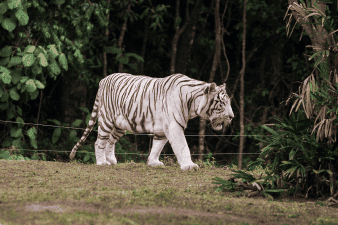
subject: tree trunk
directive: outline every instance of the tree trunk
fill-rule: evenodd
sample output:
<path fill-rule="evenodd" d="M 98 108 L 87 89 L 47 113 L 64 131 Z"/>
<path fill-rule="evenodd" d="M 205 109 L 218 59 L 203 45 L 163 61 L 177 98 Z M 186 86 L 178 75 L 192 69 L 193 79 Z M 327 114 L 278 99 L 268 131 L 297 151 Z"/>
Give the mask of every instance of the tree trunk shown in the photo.
<path fill-rule="evenodd" d="M 186 18 L 185 23 L 181 29 L 179 28 L 179 24 L 177 24 L 175 31 L 175 35 L 172 42 L 172 54 L 170 66 L 170 74 L 174 74 L 175 72 L 177 49 L 177 47 L 178 41 L 181 35 L 187 27 L 189 23 L 189 13 L 188 13 Z M 179 8 L 180 0 L 177 0 L 176 3 L 176 9 L 175 22 L 179 20 Z M 186 1 L 187 5 L 185 6 L 187 7 L 186 10 L 188 10 L 189 1 Z"/>
<path fill-rule="evenodd" d="M 189 24 L 185 30 L 182 35 L 182 39 L 180 37 L 177 45 L 177 54 L 175 66 L 175 72 L 185 74 L 190 58 L 191 49 L 194 42 L 196 32 L 197 18 L 200 12 L 201 7 L 200 0 L 198 0 L 195 4 L 194 8 L 191 13 L 191 17 L 189 14 L 188 16 L 189 12 L 188 8 L 186 8 L 186 20 L 190 18 L 192 18 L 188 21 L 185 21 Z"/>
<path fill-rule="evenodd" d="M 241 170 L 242 168 L 242 155 L 244 147 L 244 143 L 245 139 L 244 134 L 244 78 L 246 62 L 245 57 L 245 53 L 246 45 L 245 47 L 246 31 L 246 0 L 244 0 L 243 15 L 243 29 L 242 48 L 242 68 L 240 72 L 240 80 L 241 84 L 240 89 L 240 143 L 239 147 L 238 164 L 238 169 Z"/>
<path fill-rule="evenodd" d="M 107 75 L 107 54 L 104 50 L 103 53 L 103 74 L 105 78 Z M 106 34 L 106 43 L 108 43 L 109 35 L 109 26 L 107 26 L 105 36 Z M 107 5 L 107 9 L 109 9 L 110 4 L 110 0 L 108 0 Z M 109 22 L 109 16 L 110 14 L 108 10 L 108 12 L 107 19 Z M 106 45 L 105 46 L 104 44 L 103 49 L 105 49 Z"/>
<path fill-rule="evenodd" d="M 215 5 L 215 51 L 213 63 L 211 70 L 209 79 L 209 83 L 213 82 L 218 65 L 220 61 L 221 45 L 221 27 L 220 23 L 219 10 L 220 0 L 216 0 Z M 200 118 L 200 122 L 199 141 L 199 155 L 198 160 L 203 160 L 204 147 L 205 137 L 206 122 L 204 118 Z"/>
<path fill-rule="evenodd" d="M 146 47 L 148 36 L 149 29 L 148 26 L 148 22 L 145 22 L 145 32 L 143 40 L 142 49 L 141 56 L 144 60 L 145 62 L 145 57 Z M 141 61 L 140 63 L 140 67 L 139 72 L 140 70 L 140 75 L 144 75 L 145 74 L 144 71 L 144 62 Z"/>
<path fill-rule="evenodd" d="M 124 22 L 122 26 L 120 35 L 117 48 L 121 49 L 123 51 L 124 49 L 122 48 L 122 44 L 126 29 L 127 29 L 127 23 L 128 17 Z M 123 64 L 121 63 L 119 63 L 119 67 L 118 72 L 121 73 L 123 72 Z M 126 12 L 129 12 L 131 7 L 131 0 L 129 0 Z M 122 54 L 118 57 L 123 57 L 123 52 Z"/>

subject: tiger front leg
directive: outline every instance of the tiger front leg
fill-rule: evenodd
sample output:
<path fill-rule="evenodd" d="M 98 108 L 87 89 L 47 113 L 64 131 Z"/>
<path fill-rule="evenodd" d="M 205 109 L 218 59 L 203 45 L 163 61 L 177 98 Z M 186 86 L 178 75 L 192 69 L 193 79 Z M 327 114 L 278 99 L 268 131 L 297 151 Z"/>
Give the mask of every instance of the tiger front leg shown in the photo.
<path fill-rule="evenodd" d="M 160 160 L 159 162 L 159 157 L 162 150 L 164 146 L 168 140 L 166 137 L 160 137 L 154 136 L 153 139 L 153 145 L 149 156 L 147 161 L 147 165 L 154 167 L 159 166 L 164 166 L 164 165 Z"/>
<path fill-rule="evenodd" d="M 190 151 L 185 138 L 183 129 L 182 128 L 179 124 L 175 123 L 171 123 L 169 127 L 169 133 L 168 138 L 174 152 L 178 160 L 181 170 L 187 170 L 196 168 L 200 167 L 196 164 L 192 162 L 191 157 Z"/>

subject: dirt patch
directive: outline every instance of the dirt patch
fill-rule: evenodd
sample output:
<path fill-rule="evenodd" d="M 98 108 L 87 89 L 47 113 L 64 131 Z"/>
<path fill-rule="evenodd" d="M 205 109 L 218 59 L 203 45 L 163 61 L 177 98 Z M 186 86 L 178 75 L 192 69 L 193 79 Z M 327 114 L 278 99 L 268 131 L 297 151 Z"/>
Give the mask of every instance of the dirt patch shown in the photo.
<path fill-rule="evenodd" d="M 153 207 L 135 206 L 133 207 L 124 208 L 116 209 L 111 209 L 108 211 L 124 214 L 136 214 L 134 213 L 143 214 L 149 214 L 147 213 L 156 214 L 170 214 L 190 216 L 204 216 L 208 217 L 209 216 L 221 218 L 225 216 L 220 213 L 216 214 L 216 213 L 201 212 L 196 210 L 177 208 L 167 207 Z M 94 206 L 86 205 L 79 203 L 78 204 L 74 203 L 69 203 L 65 205 L 61 202 L 55 203 L 37 203 L 25 205 L 24 211 L 35 212 L 48 211 L 56 213 L 64 213 L 68 212 L 81 211 L 100 212 L 101 210 Z M 233 216 L 229 215 L 231 219 L 237 219 L 238 217 Z M 19 207 L 18 210 L 22 210 L 22 207 Z"/>
<path fill-rule="evenodd" d="M 46 211 L 56 213 L 70 213 L 78 211 L 85 211 L 93 213 L 110 213 L 126 215 L 131 215 L 135 214 L 142 215 L 156 214 L 161 215 L 170 215 L 188 217 L 210 217 L 214 219 L 218 218 L 218 219 L 229 222 L 233 222 L 237 223 L 244 222 L 251 223 L 249 222 L 257 221 L 258 218 L 243 217 L 242 215 L 234 215 L 230 212 L 226 214 L 222 212 L 215 213 L 211 212 L 206 212 L 195 210 L 183 208 L 163 207 L 154 207 L 136 206 L 120 208 L 119 209 L 113 208 L 106 208 L 93 204 L 81 202 L 59 201 L 54 202 L 44 202 L 38 203 L 28 204 L 24 206 L 24 210 L 26 213 L 37 212 L 42 212 Z M 22 205 L 21 207 L 17 207 L 17 211 L 22 211 Z"/>

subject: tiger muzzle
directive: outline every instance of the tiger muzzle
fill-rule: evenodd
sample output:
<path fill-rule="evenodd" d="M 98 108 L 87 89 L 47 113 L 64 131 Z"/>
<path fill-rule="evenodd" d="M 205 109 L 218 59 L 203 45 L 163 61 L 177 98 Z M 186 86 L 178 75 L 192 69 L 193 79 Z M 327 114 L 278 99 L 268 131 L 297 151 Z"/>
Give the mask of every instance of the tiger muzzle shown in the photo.
<path fill-rule="evenodd" d="M 229 126 L 232 120 L 233 119 L 228 116 L 224 116 L 222 117 L 218 117 L 211 120 L 211 125 L 213 129 L 218 131 L 224 129 L 228 126 Z"/>

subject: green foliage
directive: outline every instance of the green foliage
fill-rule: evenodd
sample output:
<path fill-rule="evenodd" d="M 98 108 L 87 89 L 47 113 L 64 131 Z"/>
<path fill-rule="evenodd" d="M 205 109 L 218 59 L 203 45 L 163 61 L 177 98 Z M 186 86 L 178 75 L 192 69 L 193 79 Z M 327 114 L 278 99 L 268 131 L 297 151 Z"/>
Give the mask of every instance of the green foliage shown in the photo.
<path fill-rule="evenodd" d="M 211 183 L 221 185 L 217 187 L 213 187 L 215 188 L 217 192 L 227 190 L 234 192 L 232 191 L 236 191 L 236 183 L 228 180 L 223 179 L 219 177 L 216 177 L 212 179 L 215 181 Z"/>
<path fill-rule="evenodd" d="M 22 116 L 22 109 L 18 106 L 22 104 L 37 98 L 41 89 L 45 88 L 47 84 L 43 73 L 47 74 L 54 79 L 63 71 L 67 71 L 69 63 L 74 64 L 76 58 L 78 63 L 84 62 L 80 53 L 81 45 L 68 39 L 64 28 L 55 20 L 56 25 L 52 26 L 44 21 L 39 21 L 33 16 L 38 11 L 43 14 L 48 6 L 51 8 L 47 11 L 54 11 L 56 17 L 60 15 L 58 10 L 53 10 L 51 5 L 47 5 L 45 2 L 29 1 L 11 1 L 1 2 L 0 19 L 2 32 L 1 43 L 11 43 L 6 45 L 0 45 L 0 107 L 3 112 L 7 114 L 7 121 L 15 118 L 18 124 L 11 126 L 10 137 L 5 138 L 1 146 L 15 146 L 21 149 L 25 144 L 24 139 L 24 135 L 29 136 L 30 146 L 36 149 L 38 148 L 37 135 L 36 127 L 26 127 L 22 124 L 26 121 Z M 58 140 L 61 132 L 61 129 L 55 129 L 52 139 L 54 143 Z M 37 33 L 41 36 L 40 42 L 32 43 L 32 36 Z M 55 2 L 61 6 L 65 1 L 60 0 Z M 29 32 L 23 32 L 21 27 L 25 27 Z M 29 24 L 35 24 L 34 26 Z"/>
<path fill-rule="evenodd" d="M 31 158 L 25 157 L 17 152 L 17 151 L 13 154 L 11 154 L 9 150 L 4 149 L 0 149 L 0 159 L 11 160 L 31 160 L 29 159 Z"/>
<path fill-rule="evenodd" d="M 213 187 L 218 191 L 229 191 L 234 192 L 240 190 L 242 190 L 242 184 L 252 185 L 253 184 L 261 186 L 259 187 L 264 187 L 263 191 L 262 189 L 262 194 L 268 198 L 274 199 L 273 198 L 269 193 L 281 193 L 285 191 L 284 189 L 273 189 L 275 188 L 273 184 L 270 183 L 266 180 L 264 178 L 262 182 L 261 179 L 256 179 L 253 175 L 248 173 L 241 170 L 236 170 L 238 171 L 233 171 L 233 180 L 226 180 L 219 177 L 215 177 L 211 180 L 214 180 L 213 184 L 218 184 L 221 186 Z M 238 180 L 236 183 L 234 179 Z"/>
<path fill-rule="evenodd" d="M 219 164 L 214 160 L 216 159 L 212 156 L 212 152 L 211 152 L 207 154 L 203 154 L 203 159 L 206 159 L 203 161 L 198 161 L 196 162 L 200 168 L 212 168 L 219 167 Z"/>
<path fill-rule="evenodd" d="M 144 59 L 140 56 L 134 53 L 122 53 L 124 52 L 120 49 L 114 46 L 109 46 L 105 48 L 105 52 L 113 54 L 116 54 L 115 61 L 116 63 L 120 63 L 128 66 L 134 69 L 137 69 L 134 64 L 129 63 L 129 58 L 132 57 L 136 59 L 137 61 L 141 61 L 144 62 Z"/>
<path fill-rule="evenodd" d="M 330 180 L 330 174 L 333 174 L 335 168 L 329 168 L 327 162 L 331 162 L 335 166 L 337 163 L 338 150 L 324 144 L 317 143 L 315 135 L 311 135 L 310 131 L 313 121 L 306 118 L 304 111 L 300 111 L 296 117 L 293 113 L 289 119 L 285 118 L 282 120 L 275 118 L 278 122 L 275 126 L 276 130 L 266 126 L 262 126 L 262 128 L 269 132 L 271 136 L 269 137 L 264 134 L 264 138 L 256 137 L 260 142 L 264 143 L 265 147 L 261 151 L 260 158 L 255 161 L 251 162 L 248 168 L 266 164 L 266 175 L 268 176 L 263 177 L 265 183 L 270 183 L 273 188 L 275 183 L 278 180 L 294 183 L 294 185 L 299 185 L 300 181 L 302 184 L 302 188 L 312 183 L 309 182 L 315 182 L 323 188 L 329 189 L 330 187 L 327 183 L 318 181 L 320 180 Z M 330 184 L 334 185 L 338 184 Z"/>
<path fill-rule="evenodd" d="M 163 5 L 158 5 L 155 7 L 150 6 L 152 7 L 143 6 L 144 10 L 141 14 L 140 17 L 141 19 L 146 18 L 146 20 L 151 20 L 150 26 L 153 30 L 157 30 L 157 29 L 161 30 L 163 29 L 162 25 L 164 22 L 163 17 L 167 14 L 167 10 L 171 7 L 169 5 L 165 5 L 161 4 Z M 175 23 L 174 27 L 178 26 L 181 20 L 180 17 L 178 21 L 175 21 Z"/>

